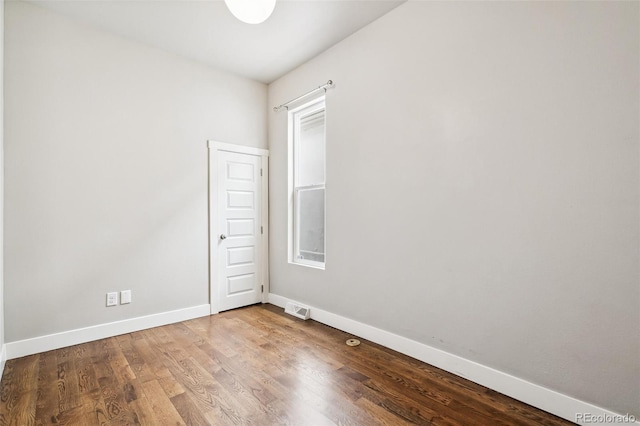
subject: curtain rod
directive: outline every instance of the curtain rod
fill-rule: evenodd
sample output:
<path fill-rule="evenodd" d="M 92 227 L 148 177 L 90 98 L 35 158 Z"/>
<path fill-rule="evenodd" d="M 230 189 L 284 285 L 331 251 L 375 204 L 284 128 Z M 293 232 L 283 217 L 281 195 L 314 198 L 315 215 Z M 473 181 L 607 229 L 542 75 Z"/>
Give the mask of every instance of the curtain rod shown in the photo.
<path fill-rule="evenodd" d="M 332 80 L 328 80 L 326 84 L 319 86 L 316 88 L 296 98 L 282 104 L 273 108 L 274 111 L 277 112 L 281 109 L 285 107 L 288 111 L 288 105 L 301 99 L 311 94 L 317 92 L 315 91 L 323 90 L 326 92 L 327 89 L 333 87 L 334 84 Z"/>

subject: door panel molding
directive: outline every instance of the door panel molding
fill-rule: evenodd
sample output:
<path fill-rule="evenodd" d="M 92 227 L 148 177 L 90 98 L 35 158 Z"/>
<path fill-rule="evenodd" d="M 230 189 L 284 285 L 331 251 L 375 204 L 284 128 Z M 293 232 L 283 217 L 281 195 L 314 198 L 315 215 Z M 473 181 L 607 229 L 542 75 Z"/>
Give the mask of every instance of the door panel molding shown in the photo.
<path fill-rule="evenodd" d="M 208 159 L 209 255 L 209 298 L 211 309 L 211 314 L 215 314 L 224 308 L 221 298 L 222 289 L 228 287 L 239 294 L 243 293 L 242 288 L 219 276 L 219 266 L 221 261 L 228 261 L 227 256 L 231 254 L 245 252 L 237 260 L 236 268 L 255 263 L 259 264 L 258 279 L 262 287 L 261 302 L 266 304 L 269 291 L 268 250 L 268 158 L 269 154 L 268 150 L 209 140 L 207 144 L 208 152 Z M 253 225 L 253 219 L 234 219 L 225 226 L 220 225 L 220 212 L 218 208 L 219 193 L 218 193 L 221 177 L 219 162 L 222 152 L 229 153 L 250 155 L 259 157 L 260 169 L 254 177 L 249 170 L 239 163 L 225 169 L 223 174 L 228 178 L 239 181 L 249 181 L 253 178 L 259 179 L 260 195 L 256 202 L 260 204 L 260 213 L 257 226 L 250 228 L 257 229 L 255 252 L 250 256 L 244 251 L 233 249 L 224 256 L 220 254 L 219 245 L 220 236 L 241 236 L 236 233 L 246 233 L 248 224 Z M 233 200 L 227 200 L 228 204 L 240 209 L 245 205 L 248 210 L 247 199 L 238 191 L 237 197 Z"/>

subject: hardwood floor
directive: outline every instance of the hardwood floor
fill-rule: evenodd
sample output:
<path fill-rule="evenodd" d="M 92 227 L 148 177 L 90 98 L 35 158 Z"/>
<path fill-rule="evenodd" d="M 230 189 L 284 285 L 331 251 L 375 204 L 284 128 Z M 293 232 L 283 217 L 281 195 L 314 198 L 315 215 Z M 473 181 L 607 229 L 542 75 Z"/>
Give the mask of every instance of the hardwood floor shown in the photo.
<path fill-rule="evenodd" d="M 402 425 L 406 424 L 439 425 L 562 425 L 571 423 L 446 372 L 367 341 L 356 347 L 345 346 L 345 340 L 353 336 L 310 320 L 303 321 L 287 315 L 273 305 L 257 305 L 215 315 L 7 361 L 2 380 L 0 398 L 0 425 L 34 425 L 57 424 L 80 425 L 237 425 Z"/>

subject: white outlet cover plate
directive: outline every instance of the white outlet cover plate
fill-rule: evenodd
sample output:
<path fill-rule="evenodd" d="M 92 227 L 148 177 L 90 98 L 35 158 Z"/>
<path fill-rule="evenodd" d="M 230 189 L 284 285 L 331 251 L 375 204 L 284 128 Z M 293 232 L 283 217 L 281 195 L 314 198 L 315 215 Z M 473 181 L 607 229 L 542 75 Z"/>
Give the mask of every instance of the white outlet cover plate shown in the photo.
<path fill-rule="evenodd" d="M 124 290 L 126 291 L 121 291 L 120 298 L 120 303 L 123 304 L 127 304 L 131 303 L 131 290 Z"/>
<path fill-rule="evenodd" d="M 107 301 L 106 305 L 109 307 L 110 306 L 116 306 L 118 303 L 118 293 L 116 292 L 109 292 L 111 293 L 107 293 Z"/>

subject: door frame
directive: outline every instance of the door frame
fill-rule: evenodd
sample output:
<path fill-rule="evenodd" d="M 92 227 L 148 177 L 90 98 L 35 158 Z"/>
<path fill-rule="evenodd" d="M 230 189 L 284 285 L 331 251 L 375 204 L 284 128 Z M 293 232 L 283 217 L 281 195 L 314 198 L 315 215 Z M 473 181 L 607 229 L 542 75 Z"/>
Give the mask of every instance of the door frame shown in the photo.
<path fill-rule="evenodd" d="M 268 166 L 269 150 L 262 149 L 211 140 L 207 140 L 208 156 L 208 224 L 209 233 L 208 237 L 209 259 L 209 299 L 211 314 L 218 314 L 220 305 L 220 291 L 217 271 L 218 257 L 217 237 L 220 233 L 218 226 L 218 212 L 216 204 L 218 199 L 218 156 L 221 151 L 258 156 L 261 160 L 261 220 L 262 232 L 259 236 L 260 240 L 258 254 L 261 258 L 260 278 L 263 288 L 261 302 L 266 303 L 268 299 L 269 287 L 268 230 L 268 181 L 269 171 Z"/>

